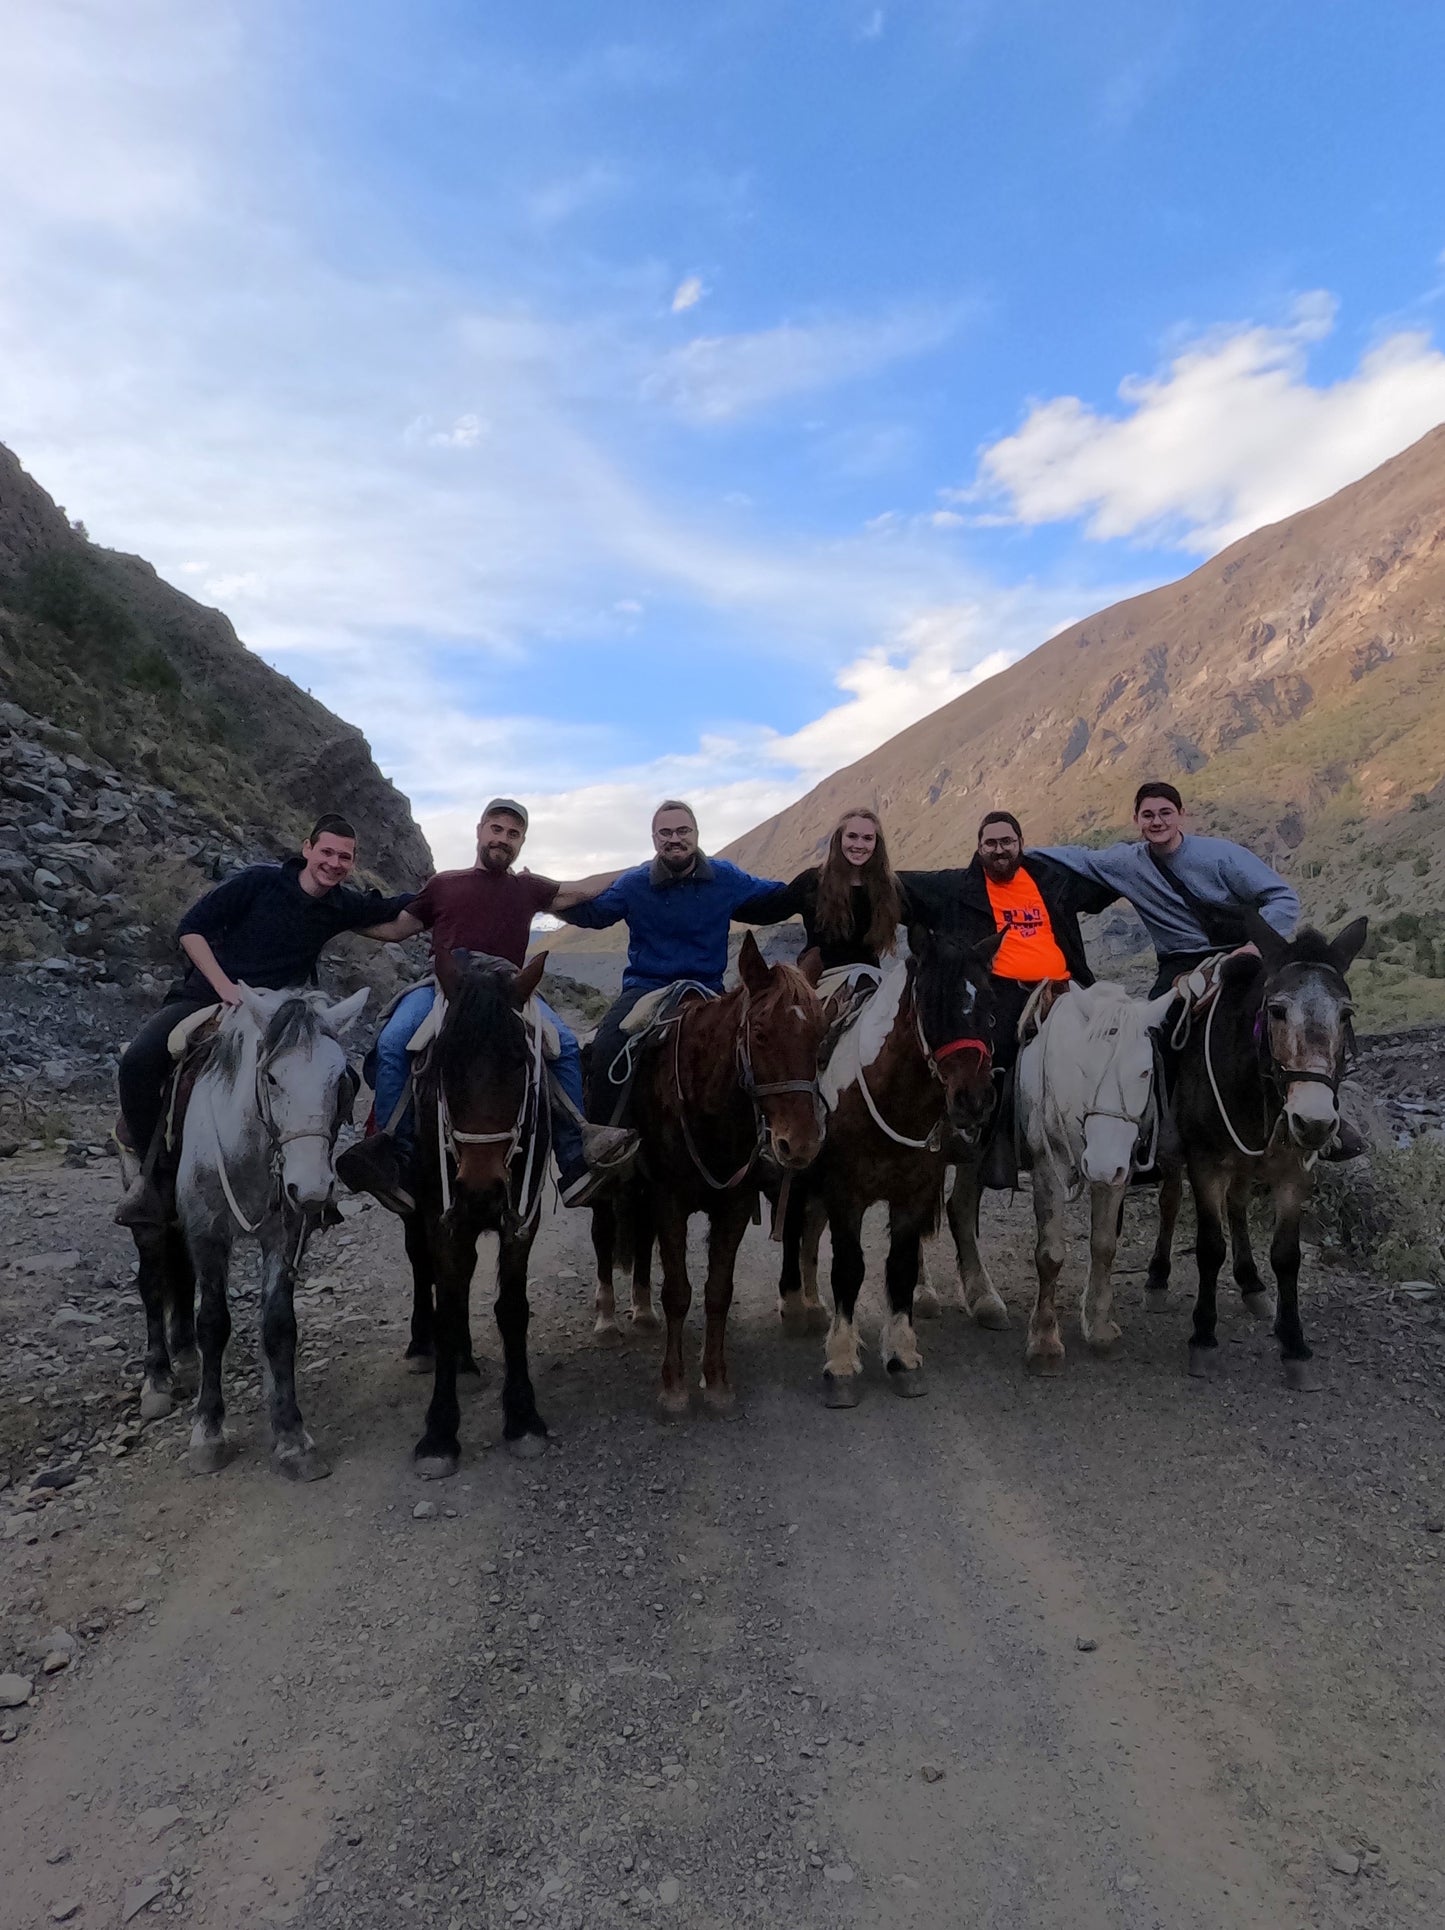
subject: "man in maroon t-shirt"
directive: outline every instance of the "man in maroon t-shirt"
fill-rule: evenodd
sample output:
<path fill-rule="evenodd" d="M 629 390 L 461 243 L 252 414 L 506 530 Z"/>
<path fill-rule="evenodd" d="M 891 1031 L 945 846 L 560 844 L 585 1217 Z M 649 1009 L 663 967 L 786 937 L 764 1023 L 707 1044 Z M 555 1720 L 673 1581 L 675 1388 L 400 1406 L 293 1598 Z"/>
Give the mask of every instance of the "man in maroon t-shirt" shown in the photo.
<path fill-rule="evenodd" d="M 434 957 L 440 949 L 486 953 L 522 967 L 535 915 L 587 902 L 613 883 L 615 871 L 564 884 L 513 868 L 526 837 L 528 816 L 524 806 L 509 798 L 492 799 L 477 828 L 477 861 L 471 868 L 438 873 L 394 920 L 369 932 L 373 938 L 404 939 L 428 929 Z M 377 1042 L 375 1117 L 381 1131 L 341 1156 L 337 1172 L 353 1190 L 367 1190 L 395 1210 L 410 1211 L 413 1204 L 404 1165 L 413 1138 L 410 1114 L 390 1125 L 404 1095 L 409 1070 L 407 1044 L 430 1010 L 436 991 L 430 980 L 407 993 L 394 1008 Z M 575 1119 L 562 1105 L 553 1105 L 553 1133 L 562 1199 L 568 1205 L 585 1204 L 595 1189 L 595 1169 L 604 1169 L 630 1152 L 635 1135 L 578 1123 L 584 1104 L 579 1050 L 571 1029 L 544 1003 L 561 1045 L 552 1072 L 577 1111 Z"/>

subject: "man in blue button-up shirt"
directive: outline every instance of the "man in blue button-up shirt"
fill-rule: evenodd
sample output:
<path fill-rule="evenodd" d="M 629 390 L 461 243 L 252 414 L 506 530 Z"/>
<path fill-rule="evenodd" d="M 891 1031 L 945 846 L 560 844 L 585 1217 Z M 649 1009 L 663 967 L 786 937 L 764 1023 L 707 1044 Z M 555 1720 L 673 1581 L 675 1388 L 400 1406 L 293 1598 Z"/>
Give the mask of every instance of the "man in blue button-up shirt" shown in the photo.
<path fill-rule="evenodd" d="M 625 921 L 629 930 L 629 952 L 622 993 L 601 1022 L 593 1045 L 590 1111 L 594 1119 L 606 1119 L 616 1096 L 606 1074 L 622 1045 L 622 1021 L 643 996 L 684 978 L 721 992 L 726 967 L 729 927 L 734 909 L 754 893 L 770 888 L 773 881 L 758 878 L 726 860 L 706 857 L 698 848 L 698 828 L 692 808 L 679 800 L 664 800 L 652 817 L 652 835 L 656 855 L 652 862 L 625 871 L 597 897 L 562 913 L 568 924 L 598 930 Z"/>

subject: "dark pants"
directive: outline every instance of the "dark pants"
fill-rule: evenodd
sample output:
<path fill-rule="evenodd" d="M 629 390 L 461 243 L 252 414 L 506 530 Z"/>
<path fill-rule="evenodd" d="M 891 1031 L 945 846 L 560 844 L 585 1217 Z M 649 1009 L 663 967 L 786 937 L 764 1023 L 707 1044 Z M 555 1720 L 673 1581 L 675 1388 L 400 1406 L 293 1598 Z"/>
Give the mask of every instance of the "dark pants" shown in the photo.
<path fill-rule="evenodd" d="M 135 1149 L 144 1156 L 162 1115 L 164 1087 L 171 1064 L 168 1048 L 169 1035 L 176 1025 L 187 1016 L 217 1002 L 213 994 L 171 999 L 148 1020 L 124 1052 L 118 1067 L 119 1105 Z"/>
<path fill-rule="evenodd" d="M 1207 950 L 1158 956 L 1156 977 L 1148 995 L 1151 999 L 1161 996 L 1172 988 L 1174 982 L 1179 976 L 1192 970 L 1217 954 L 1218 947 Z"/>
<path fill-rule="evenodd" d="M 996 1071 L 1008 1071 L 1015 1064 L 1019 1050 L 1017 1027 L 1027 1002 L 1037 987 L 1038 981 L 1019 981 L 994 975 L 991 982 L 995 1006 L 995 1026 L 993 1060 Z"/>
<path fill-rule="evenodd" d="M 609 1069 L 626 1042 L 622 1030 L 622 1023 L 640 1000 L 659 988 L 642 986 L 625 989 L 604 1015 L 592 1042 L 587 1091 L 587 1115 L 595 1123 L 610 1124 L 624 1088 L 609 1081 Z"/>

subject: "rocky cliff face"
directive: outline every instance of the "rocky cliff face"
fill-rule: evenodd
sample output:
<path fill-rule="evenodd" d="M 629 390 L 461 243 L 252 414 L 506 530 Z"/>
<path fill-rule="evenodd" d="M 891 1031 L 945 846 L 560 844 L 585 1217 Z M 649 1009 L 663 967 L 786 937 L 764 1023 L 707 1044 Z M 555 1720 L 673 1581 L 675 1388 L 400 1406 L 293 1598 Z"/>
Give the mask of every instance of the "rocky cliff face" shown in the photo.
<path fill-rule="evenodd" d="M 758 872 L 785 877 L 819 857 L 840 813 L 859 802 L 881 810 L 897 860 L 914 866 L 966 863 L 984 809 L 1014 809 L 1033 843 L 1128 836 L 1132 789 L 1146 776 L 1175 780 L 1195 809 L 1198 827 L 1249 842 L 1298 884 L 1308 912 L 1330 924 L 1362 909 L 1373 917 L 1376 958 L 1361 977 L 1380 1021 L 1445 1012 L 1445 425 L 1380 469 L 1322 504 L 1244 539 L 1181 581 L 1113 607 L 1056 636 L 1020 662 L 911 727 L 730 847 L 728 853 Z"/>

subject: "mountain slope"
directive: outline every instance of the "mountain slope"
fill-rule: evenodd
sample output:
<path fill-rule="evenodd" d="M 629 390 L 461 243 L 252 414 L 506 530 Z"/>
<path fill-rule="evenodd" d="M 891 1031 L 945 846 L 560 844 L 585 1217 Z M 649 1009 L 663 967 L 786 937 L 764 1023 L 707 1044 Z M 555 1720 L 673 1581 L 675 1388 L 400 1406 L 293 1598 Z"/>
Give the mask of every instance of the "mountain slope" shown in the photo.
<path fill-rule="evenodd" d="M 1180 581 L 1126 601 L 1076 625 L 817 786 L 800 801 L 731 845 L 726 853 L 758 872 L 785 877 L 818 858 L 839 815 L 854 802 L 879 808 L 899 862 L 937 866 L 967 861 L 985 808 L 1014 809 L 1032 843 L 1128 836 L 1131 792 L 1145 776 L 1178 782 L 1201 827 L 1248 841 L 1299 885 L 1307 910 L 1328 921 L 1365 909 L 1382 929 L 1372 995 L 1403 1009 L 1445 1009 L 1445 979 L 1434 980 L 1435 951 L 1445 952 L 1445 425 L 1384 466 L 1323 503 L 1245 538 Z"/>

